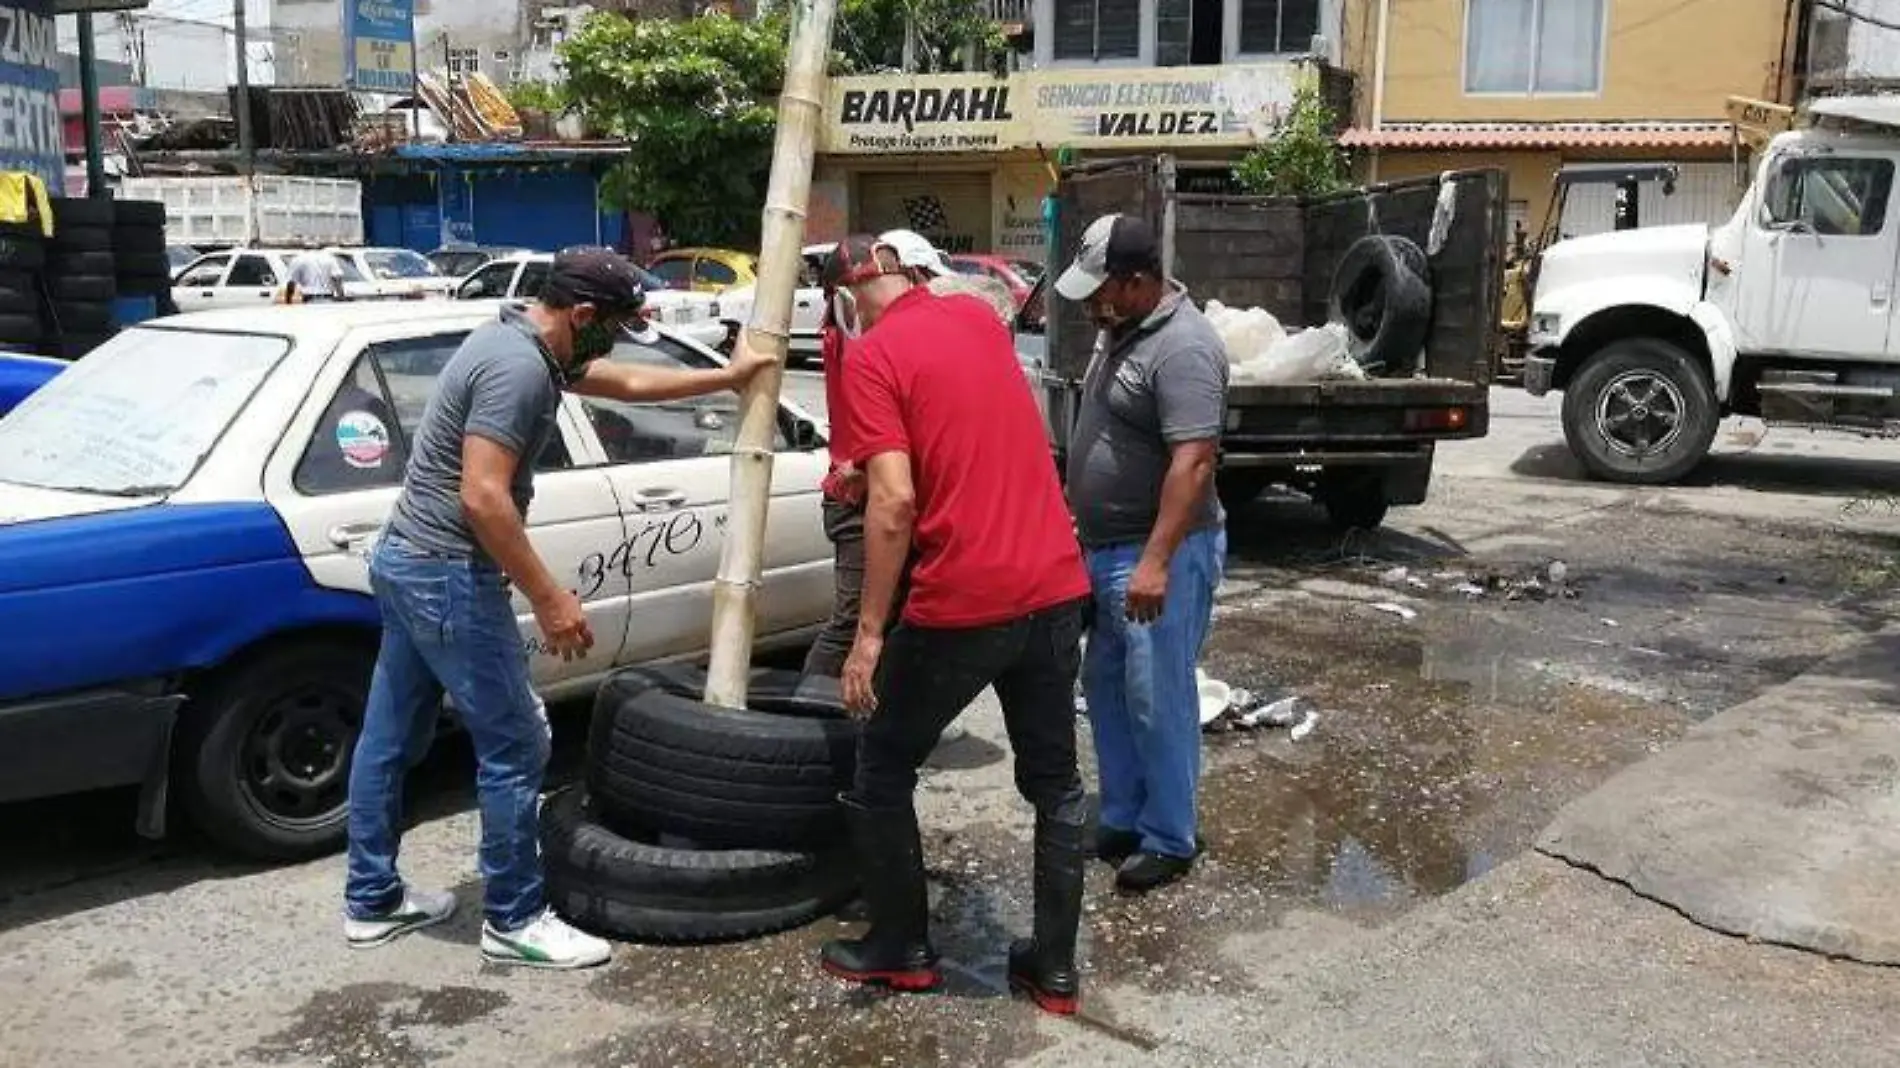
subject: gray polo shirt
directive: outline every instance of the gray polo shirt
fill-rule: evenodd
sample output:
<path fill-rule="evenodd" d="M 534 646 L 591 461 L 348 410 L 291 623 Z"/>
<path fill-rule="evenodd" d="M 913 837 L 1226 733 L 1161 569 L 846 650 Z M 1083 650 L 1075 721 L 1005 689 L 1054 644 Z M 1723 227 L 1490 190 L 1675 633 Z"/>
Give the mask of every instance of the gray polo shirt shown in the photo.
<path fill-rule="evenodd" d="M 1175 282 L 1156 310 L 1130 333 L 1118 336 L 1102 332 L 1084 380 L 1067 459 L 1068 491 L 1083 544 L 1092 548 L 1147 540 L 1158 518 L 1162 488 L 1174 443 L 1220 437 L 1224 419 L 1229 364 L 1221 340 L 1181 287 Z M 1225 522 L 1222 509 L 1211 485 L 1193 529 L 1205 529 Z"/>
<path fill-rule="evenodd" d="M 555 431 L 561 392 L 554 361 L 522 309 L 505 306 L 497 320 L 474 329 L 443 368 L 411 444 L 403 487 L 388 528 L 391 532 L 423 548 L 448 555 L 488 561 L 464 515 L 461 500 L 463 439 L 471 433 L 504 445 L 518 457 L 510 492 L 524 518 L 533 497 L 532 473 L 535 462 Z"/>

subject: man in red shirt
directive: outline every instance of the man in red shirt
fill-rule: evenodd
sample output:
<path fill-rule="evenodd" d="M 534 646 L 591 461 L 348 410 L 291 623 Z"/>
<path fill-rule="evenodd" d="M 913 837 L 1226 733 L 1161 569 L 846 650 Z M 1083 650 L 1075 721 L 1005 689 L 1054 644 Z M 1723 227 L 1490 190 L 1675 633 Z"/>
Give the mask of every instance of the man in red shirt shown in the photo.
<path fill-rule="evenodd" d="M 1009 981 L 1050 1012 L 1073 1013 L 1078 1004 L 1075 946 L 1081 911 L 1085 799 L 1076 764 L 1074 692 L 1088 579 L 1038 409 L 1013 348 L 1013 339 L 992 308 L 975 296 L 934 296 L 924 285 L 938 253 L 914 233 L 896 231 L 840 243 L 828 274 L 839 280 L 834 313 L 847 342 L 845 458 L 867 475 L 866 568 L 856 637 L 842 677 L 846 703 L 865 720 L 854 786 L 846 796 L 872 925 L 864 937 L 826 943 L 821 962 L 832 975 L 902 990 L 929 990 L 941 980 L 928 932 L 926 884 L 913 797 L 919 768 L 950 723 L 988 686 L 997 691 L 1014 753 L 1017 788 L 1036 808 L 1033 936 L 1010 947 Z M 885 636 L 900 574 L 915 551 L 900 624 Z"/>

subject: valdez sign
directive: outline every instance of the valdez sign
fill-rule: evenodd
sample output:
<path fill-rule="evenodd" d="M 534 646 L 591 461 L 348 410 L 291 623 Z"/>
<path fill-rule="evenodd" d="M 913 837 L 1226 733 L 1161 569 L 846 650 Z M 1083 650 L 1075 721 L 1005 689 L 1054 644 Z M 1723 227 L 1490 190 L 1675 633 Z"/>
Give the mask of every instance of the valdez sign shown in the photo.
<path fill-rule="evenodd" d="M 992 151 L 1064 144 L 1082 148 L 1242 146 L 1273 137 L 1288 108 L 1302 72 L 1294 63 L 1196 68 L 1027 72 L 1001 79 L 981 74 L 847 78 L 833 81 L 821 149 L 833 153 Z"/>

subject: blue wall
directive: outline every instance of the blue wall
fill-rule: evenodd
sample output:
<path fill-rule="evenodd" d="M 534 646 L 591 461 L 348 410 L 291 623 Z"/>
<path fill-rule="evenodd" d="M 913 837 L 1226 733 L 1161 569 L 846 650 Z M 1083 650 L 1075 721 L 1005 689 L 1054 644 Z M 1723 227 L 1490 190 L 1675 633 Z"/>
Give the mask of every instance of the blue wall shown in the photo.
<path fill-rule="evenodd" d="M 495 167 L 468 169 L 445 167 L 437 184 L 422 178 L 381 178 L 365 183 L 366 241 L 371 244 L 397 245 L 427 252 L 448 241 L 492 245 L 512 245 L 551 251 L 568 245 L 601 243 L 618 248 L 625 235 L 625 216 L 620 213 L 600 214 L 592 175 L 586 170 Z"/>

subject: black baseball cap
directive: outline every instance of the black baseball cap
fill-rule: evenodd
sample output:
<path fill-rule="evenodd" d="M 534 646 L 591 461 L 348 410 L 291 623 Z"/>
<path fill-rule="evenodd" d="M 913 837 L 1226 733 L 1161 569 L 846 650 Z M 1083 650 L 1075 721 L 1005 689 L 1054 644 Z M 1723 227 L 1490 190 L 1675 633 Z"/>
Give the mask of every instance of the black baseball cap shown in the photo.
<path fill-rule="evenodd" d="M 874 236 L 862 234 L 848 236 L 837 244 L 826 258 L 821 273 L 821 285 L 828 290 L 861 282 L 885 273 L 887 261 L 900 269 L 917 269 L 933 276 L 945 276 L 953 273 L 945 262 L 941 253 L 925 238 L 911 230 L 890 230 Z M 889 253 L 888 261 L 879 259 L 878 252 Z"/>
<path fill-rule="evenodd" d="M 555 257 L 549 277 L 542 291 L 544 298 L 553 297 L 553 303 L 568 305 L 593 304 L 606 316 L 624 316 L 636 314 L 644 304 L 645 296 L 638 269 L 623 255 L 604 249 L 579 249 L 561 252 Z"/>
<path fill-rule="evenodd" d="M 1109 214 L 1096 219 L 1085 231 L 1075 258 L 1055 283 L 1056 292 L 1068 301 L 1088 300 L 1110 277 L 1123 277 L 1144 272 L 1160 276 L 1162 272 L 1160 249 L 1152 229 L 1146 222 L 1136 217 L 1122 214 Z"/>

